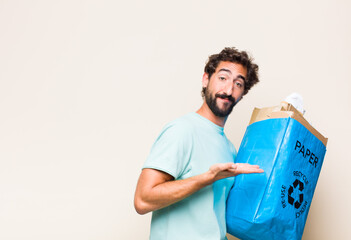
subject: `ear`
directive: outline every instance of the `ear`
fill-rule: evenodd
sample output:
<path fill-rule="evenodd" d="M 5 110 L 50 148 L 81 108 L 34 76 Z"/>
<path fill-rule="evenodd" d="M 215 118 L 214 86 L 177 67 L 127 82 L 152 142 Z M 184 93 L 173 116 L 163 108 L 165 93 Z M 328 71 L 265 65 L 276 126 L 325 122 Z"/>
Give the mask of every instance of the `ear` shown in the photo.
<path fill-rule="evenodd" d="M 206 73 L 203 74 L 202 83 L 202 87 L 205 88 L 208 86 L 209 81 L 208 74 Z"/>

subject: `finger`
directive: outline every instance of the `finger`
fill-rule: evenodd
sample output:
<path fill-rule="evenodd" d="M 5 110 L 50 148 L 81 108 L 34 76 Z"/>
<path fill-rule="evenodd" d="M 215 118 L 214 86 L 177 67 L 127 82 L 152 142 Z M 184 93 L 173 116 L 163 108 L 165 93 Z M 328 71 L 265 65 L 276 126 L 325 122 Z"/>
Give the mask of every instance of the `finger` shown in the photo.
<path fill-rule="evenodd" d="M 244 173 L 263 173 L 264 171 L 264 170 L 259 168 L 258 166 L 256 167 L 248 166 L 250 167 L 243 167 L 239 169 L 237 169 L 237 171 L 239 174 Z"/>
<path fill-rule="evenodd" d="M 248 167 L 259 168 L 259 165 L 254 165 L 247 163 L 237 163 L 238 165 Z"/>
<path fill-rule="evenodd" d="M 231 164 L 230 170 L 234 170 L 238 168 L 237 164 Z"/>
<path fill-rule="evenodd" d="M 265 171 L 262 169 L 258 168 L 256 169 L 247 169 L 242 172 L 244 173 L 262 173 Z"/>
<path fill-rule="evenodd" d="M 221 167 L 220 168 L 222 171 L 230 169 L 237 169 L 237 165 L 233 163 L 229 163 L 231 162 L 227 163 L 220 164 Z"/>
<path fill-rule="evenodd" d="M 238 165 L 238 169 L 244 170 L 249 169 L 256 169 L 256 170 L 261 168 L 259 167 L 261 166 L 257 165 L 243 164 L 239 166 Z"/>
<path fill-rule="evenodd" d="M 252 168 L 260 168 L 259 165 L 251 165 Z"/>
<path fill-rule="evenodd" d="M 236 164 L 230 163 L 219 163 L 217 164 L 216 164 L 210 167 L 210 169 L 213 173 L 217 173 L 223 171 L 225 171 L 229 169 L 235 169 L 238 167 L 234 165 Z"/>
<path fill-rule="evenodd" d="M 228 169 L 227 172 L 229 172 L 234 176 L 236 176 L 242 174 L 255 174 L 255 173 L 257 174 L 264 173 L 264 170 L 262 169 L 247 169 L 243 170 L 243 169 L 238 170 L 234 169 Z"/>

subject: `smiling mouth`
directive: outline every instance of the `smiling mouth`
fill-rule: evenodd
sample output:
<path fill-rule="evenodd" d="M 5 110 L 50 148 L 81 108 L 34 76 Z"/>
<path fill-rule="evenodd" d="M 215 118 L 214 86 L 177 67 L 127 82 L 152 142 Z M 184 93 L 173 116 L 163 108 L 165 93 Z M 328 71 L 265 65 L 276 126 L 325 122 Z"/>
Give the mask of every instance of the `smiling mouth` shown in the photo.
<path fill-rule="evenodd" d="M 226 105 L 230 106 L 229 105 L 233 104 L 233 101 L 230 100 L 226 98 L 219 98 L 222 102 L 224 105 L 224 106 Z"/>
<path fill-rule="evenodd" d="M 235 99 L 231 96 L 229 96 L 221 94 L 216 94 L 216 97 L 221 99 L 222 100 L 226 102 L 229 102 L 234 103 L 235 101 Z"/>

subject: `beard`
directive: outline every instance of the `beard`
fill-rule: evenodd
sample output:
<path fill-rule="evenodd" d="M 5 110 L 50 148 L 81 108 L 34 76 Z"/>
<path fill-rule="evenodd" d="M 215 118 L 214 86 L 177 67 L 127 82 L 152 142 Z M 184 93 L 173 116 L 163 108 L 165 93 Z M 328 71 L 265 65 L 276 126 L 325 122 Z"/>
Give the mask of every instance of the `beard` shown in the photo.
<path fill-rule="evenodd" d="M 227 117 L 232 111 L 237 102 L 233 96 L 229 95 L 216 93 L 213 98 L 212 94 L 213 95 L 207 88 L 204 88 L 203 91 L 205 99 L 206 102 L 209 107 L 215 116 L 220 117 Z M 222 108 L 219 107 L 217 103 L 217 98 L 228 99 L 229 101 L 229 103 L 224 105 Z"/>

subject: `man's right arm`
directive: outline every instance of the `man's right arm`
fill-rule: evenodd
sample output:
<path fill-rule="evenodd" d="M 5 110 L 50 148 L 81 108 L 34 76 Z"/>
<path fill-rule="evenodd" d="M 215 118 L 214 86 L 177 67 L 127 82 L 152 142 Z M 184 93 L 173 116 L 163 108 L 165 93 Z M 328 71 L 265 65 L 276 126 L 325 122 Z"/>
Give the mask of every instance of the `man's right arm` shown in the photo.
<path fill-rule="evenodd" d="M 211 184 L 216 181 L 224 178 L 236 176 L 245 173 L 261 173 L 264 171 L 256 165 L 245 164 L 237 163 L 239 164 L 230 163 L 220 163 L 212 166 L 210 168 L 207 172 L 186 179 L 176 180 L 170 175 L 164 172 L 158 170 L 147 168 L 143 169 L 138 181 L 135 194 L 134 203 L 136 211 L 140 214 L 145 214 L 152 211 L 163 208 L 179 201 L 189 196 L 206 186 Z"/>

